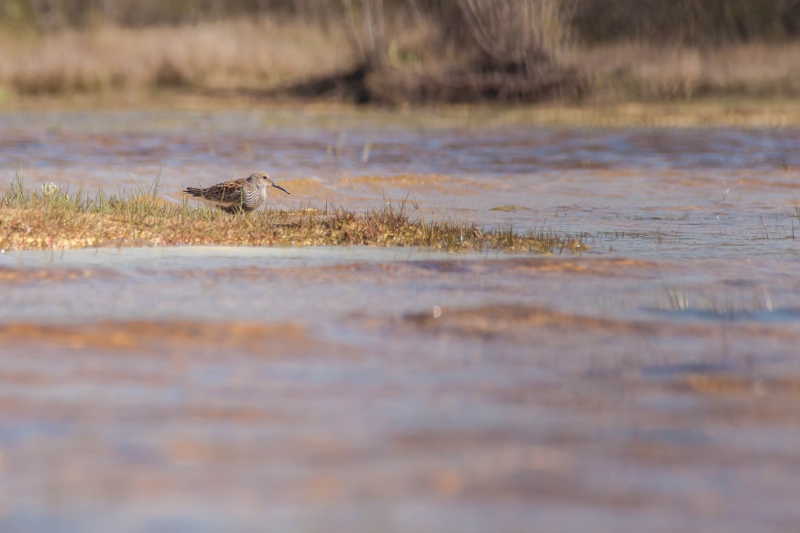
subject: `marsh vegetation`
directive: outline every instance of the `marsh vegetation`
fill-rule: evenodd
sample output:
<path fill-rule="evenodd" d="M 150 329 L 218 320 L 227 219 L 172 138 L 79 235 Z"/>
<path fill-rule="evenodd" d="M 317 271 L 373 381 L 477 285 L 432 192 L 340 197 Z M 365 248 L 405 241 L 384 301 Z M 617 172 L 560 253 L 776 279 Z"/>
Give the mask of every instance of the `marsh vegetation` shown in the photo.
<path fill-rule="evenodd" d="M 683 100 L 708 96 L 795 96 L 800 94 L 800 75 L 795 67 L 800 56 L 800 3 L 775 0 L 731 2 L 634 2 L 555 0 L 343 0 L 339 3 L 319 0 L 241 1 L 234 2 L 178 0 L 166 2 L 0 0 L 0 101 L 29 96 L 130 91 L 182 91 L 228 98 L 242 94 L 269 99 L 292 98 L 387 104 L 438 102 L 643 101 Z"/>
<path fill-rule="evenodd" d="M 421 217 L 413 218 L 407 214 L 405 201 L 394 204 L 388 200 L 382 207 L 361 213 L 325 205 L 322 209 L 307 207 L 287 211 L 271 209 L 247 214 L 231 215 L 210 207 L 195 208 L 186 203 L 177 204 L 158 197 L 158 182 L 132 193 L 109 196 L 100 191 L 93 196 L 82 190 L 72 194 L 47 183 L 39 190 L 26 190 L 20 177 L 0 192 L 0 250 L 51 249 L 56 250 L 111 246 L 190 245 L 308 246 L 331 245 L 413 246 L 452 251 L 496 249 L 545 253 L 586 248 L 580 239 L 545 230 L 518 232 L 512 228 L 484 229 L 472 223 L 449 220 L 430 221 Z"/>

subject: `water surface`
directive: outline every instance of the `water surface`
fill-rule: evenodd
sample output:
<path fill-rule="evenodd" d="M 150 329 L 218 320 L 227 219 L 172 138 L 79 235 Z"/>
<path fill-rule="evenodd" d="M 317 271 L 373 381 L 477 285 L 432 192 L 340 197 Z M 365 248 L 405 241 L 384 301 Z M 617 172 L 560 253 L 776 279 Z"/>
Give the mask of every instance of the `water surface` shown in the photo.
<path fill-rule="evenodd" d="M 57 113 L 0 115 L 0 161 L 11 176 L 21 165 L 26 185 L 115 190 L 149 185 L 160 171 L 160 192 L 176 202 L 185 185 L 203 185 L 265 169 L 293 195 L 271 197 L 278 207 L 332 204 L 358 210 L 404 202 L 411 215 L 582 235 L 592 250 L 578 255 L 450 254 L 421 249 L 192 247 L 29 252 L 6 250 L 0 256 L 0 519 L 6 531 L 627 531 L 793 531 L 800 523 L 800 409 L 800 239 L 797 200 L 800 196 L 800 132 L 795 129 L 557 129 L 439 125 L 406 117 L 272 113 Z"/>

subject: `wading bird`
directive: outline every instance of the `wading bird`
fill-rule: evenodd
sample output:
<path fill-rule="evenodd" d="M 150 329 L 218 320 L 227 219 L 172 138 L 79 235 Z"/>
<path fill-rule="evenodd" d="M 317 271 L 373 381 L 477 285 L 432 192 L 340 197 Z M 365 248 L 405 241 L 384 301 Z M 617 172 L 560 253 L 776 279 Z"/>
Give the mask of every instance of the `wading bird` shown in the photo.
<path fill-rule="evenodd" d="M 267 191 L 271 186 L 289 194 L 287 190 L 273 182 L 268 173 L 258 171 L 246 178 L 228 181 L 204 188 L 187 187 L 184 192 L 196 198 L 202 199 L 215 205 L 224 211 L 231 213 L 249 212 L 257 209 L 266 203 Z"/>

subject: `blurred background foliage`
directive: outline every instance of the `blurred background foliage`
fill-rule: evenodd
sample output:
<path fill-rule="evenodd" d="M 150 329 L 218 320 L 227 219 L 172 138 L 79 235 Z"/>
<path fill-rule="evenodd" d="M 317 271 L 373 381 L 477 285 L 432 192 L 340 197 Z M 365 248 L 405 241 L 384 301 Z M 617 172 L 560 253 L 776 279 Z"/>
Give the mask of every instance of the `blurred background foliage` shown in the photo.
<path fill-rule="evenodd" d="M 469 5 L 484 5 L 494 3 L 465 0 L 126 0 L 0 0 L 0 23 L 7 30 L 35 30 L 45 32 L 71 27 L 80 28 L 103 22 L 122 26 L 177 25 L 235 17 L 264 15 L 298 17 L 321 23 L 340 23 L 346 19 L 348 9 L 383 11 L 390 17 L 401 14 L 424 15 L 448 24 L 459 18 L 458 11 Z M 568 11 L 567 25 L 575 38 L 584 43 L 598 43 L 623 40 L 672 41 L 701 45 L 725 42 L 755 40 L 777 41 L 795 38 L 800 35 L 800 0 L 561 0 L 556 3 Z"/>
<path fill-rule="evenodd" d="M 686 99 L 701 95 L 800 96 L 800 0 L 0 0 L 0 88 L 11 94 L 44 94 L 169 87 L 207 91 L 232 90 L 362 102 L 405 103 L 433 101 L 534 101 L 591 97 L 625 101 L 636 100 Z"/>
<path fill-rule="evenodd" d="M 582 40 L 590 43 L 622 40 L 679 41 L 688 44 L 700 44 L 758 40 L 779 41 L 800 36 L 800 1 L 796 0 L 580 0 L 572 25 Z"/>

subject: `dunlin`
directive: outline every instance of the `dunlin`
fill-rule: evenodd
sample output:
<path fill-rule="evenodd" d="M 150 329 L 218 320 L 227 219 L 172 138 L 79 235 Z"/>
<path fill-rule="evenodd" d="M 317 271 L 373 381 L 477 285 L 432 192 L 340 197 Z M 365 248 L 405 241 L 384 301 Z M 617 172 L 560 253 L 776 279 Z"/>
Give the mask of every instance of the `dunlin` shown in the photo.
<path fill-rule="evenodd" d="M 187 187 L 184 192 L 193 196 L 213 203 L 222 210 L 230 213 L 249 212 L 259 208 L 266 203 L 267 191 L 270 187 L 274 187 L 290 195 L 286 189 L 274 183 L 267 172 L 255 172 L 247 178 L 228 181 L 205 188 Z"/>

